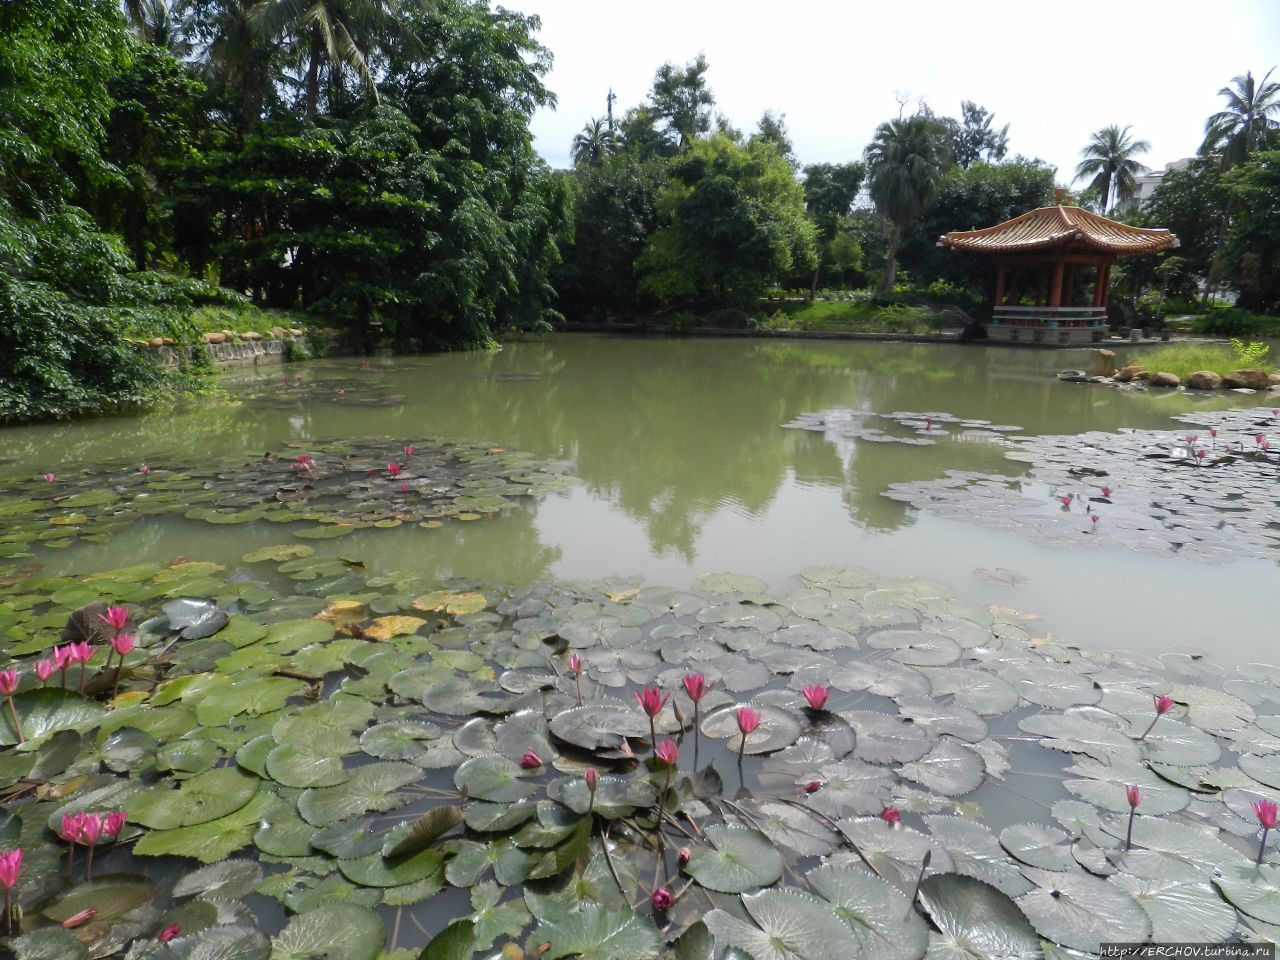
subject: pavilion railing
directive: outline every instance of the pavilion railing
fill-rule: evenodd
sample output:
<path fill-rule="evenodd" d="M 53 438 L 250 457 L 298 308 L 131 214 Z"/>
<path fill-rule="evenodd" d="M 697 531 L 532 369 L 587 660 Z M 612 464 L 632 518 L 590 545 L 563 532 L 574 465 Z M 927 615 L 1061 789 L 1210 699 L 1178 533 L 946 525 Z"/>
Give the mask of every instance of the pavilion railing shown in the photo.
<path fill-rule="evenodd" d="M 1016 305 L 1008 306 L 1003 305 L 994 307 L 992 323 L 1022 326 L 1091 327 L 1105 324 L 1107 311 L 1105 307 L 1035 307 Z"/>

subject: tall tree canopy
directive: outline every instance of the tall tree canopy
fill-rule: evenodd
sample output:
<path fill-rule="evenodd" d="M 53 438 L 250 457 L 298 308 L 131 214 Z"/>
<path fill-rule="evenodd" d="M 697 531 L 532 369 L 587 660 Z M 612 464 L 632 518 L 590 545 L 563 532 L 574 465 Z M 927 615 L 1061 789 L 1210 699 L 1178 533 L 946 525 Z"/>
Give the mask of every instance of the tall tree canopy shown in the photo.
<path fill-rule="evenodd" d="M 1224 166 L 1228 167 L 1247 160 L 1255 150 L 1273 148 L 1280 125 L 1275 117 L 1280 114 L 1280 82 L 1270 80 L 1272 68 L 1256 83 L 1251 71 L 1232 79 L 1231 85 L 1221 88 L 1217 93 L 1228 101 L 1225 108 L 1209 117 L 1206 123 L 1202 152 L 1222 155 Z"/>
<path fill-rule="evenodd" d="M 922 215 L 934 198 L 940 179 L 950 161 L 946 126 L 932 117 L 921 114 L 909 118 L 889 121 L 881 124 L 864 152 L 871 197 L 878 211 L 889 224 L 889 238 L 882 286 L 885 291 L 892 290 L 896 279 L 897 253 L 906 226 Z"/>
<path fill-rule="evenodd" d="M 706 81 L 709 65 L 704 55 L 699 54 L 697 58 L 682 68 L 670 63 L 664 64 L 656 73 L 650 96 L 652 114 L 659 121 L 665 123 L 667 136 L 677 141 L 679 146 L 686 146 L 697 136 L 710 130 L 714 97 Z"/>
<path fill-rule="evenodd" d="M 659 223 L 639 263 L 644 274 L 641 287 L 665 303 L 690 302 L 747 304 L 754 300 L 766 284 L 796 272 L 808 273 L 816 263 L 815 230 L 804 215 L 803 192 L 790 167 L 774 145 L 760 140 L 740 145 L 724 134 L 696 141 L 671 167 L 671 179 L 658 196 Z"/>
<path fill-rule="evenodd" d="M 962 115 L 959 121 L 949 117 L 944 120 L 949 130 L 952 159 L 957 166 L 965 168 L 978 161 L 997 162 L 1003 159 L 1007 152 L 1008 124 L 998 129 L 993 127 L 994 114 L 972 101 L 962 100 Z"/>
<path fill-rule="evenodd" d="M 1110 125 L 1095 132 L 1082 152 L 1083 159 L 1076 168 L 1075 180 L 1090 178 L 1086 189 L 1098 197 L 1100 209 L 1105 213 L 1134 196 L 1137 188 L 1135 174 L 1147 172 L 1148 168 L 1133 157 L 1149 150 L 1151 145 L 1145 140 L 1133 140 L 1129 133 L 1131 126 Z"/>

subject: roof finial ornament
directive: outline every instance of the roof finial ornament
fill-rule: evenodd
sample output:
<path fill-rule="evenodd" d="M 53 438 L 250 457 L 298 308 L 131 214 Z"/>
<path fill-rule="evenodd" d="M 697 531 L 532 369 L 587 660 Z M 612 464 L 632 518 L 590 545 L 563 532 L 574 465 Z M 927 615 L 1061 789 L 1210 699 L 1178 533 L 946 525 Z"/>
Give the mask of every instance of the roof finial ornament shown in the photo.
<path fill-rule="evenodd" d="M 1072 205 L 1073 199 L 1066 189 L 1062 188 L 1055 189 L 1055 204 L 1059 206 L 1067 206 Z"/>

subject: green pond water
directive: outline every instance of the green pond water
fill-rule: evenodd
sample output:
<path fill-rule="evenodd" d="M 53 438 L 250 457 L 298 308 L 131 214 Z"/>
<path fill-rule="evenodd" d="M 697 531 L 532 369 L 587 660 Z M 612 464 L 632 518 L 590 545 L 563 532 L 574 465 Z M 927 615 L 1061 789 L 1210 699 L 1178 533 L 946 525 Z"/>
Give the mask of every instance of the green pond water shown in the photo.
<path fill-rule="evenodd" d="M 873 343 L 639 339 L 564 335 L 506 345 L 501 351 L 376 360 L 340 359 L 287 366 L 288 386 L 279 368 L 222 378 L 228 400 L 163 414 L 9 429 L 0 434 L 0 470 L 6 473 L 67 473 L 80 465 L 115 458 L 152 464 L 289 451 L 285 445 L 332 437 L 387 436 L 411 440 L 429 435 L 483 441 L 570 463 L 581 484 L 479 522 L 447 521 L 440 529 L 363 530 L 341 540 L 315 543 L 319 553 L 359 555 L 373 572 L 408 568 L 491 583 L 638 574 L 650 583 L 686 586 L 700 573 L 731 570 L 779 583 L 810 563 L 860 564 L 888 576 L 926 576 L 948 583 L 967 601 L 998 603 L 1041 614 L 1045 632 L 1085 643 L 1154 653 L 1207 649 L 1221 664 L 1273 658 L 1274 640 L 1262 625 L 1280 620 L 1275 563 L 1253 559 L 1213 565 L 1116 549 L 1048 548 L 1015 532 L 944 520 L 880 495 L 893 482 L 936 478 L 949 468 L 1018 475 L 1024 468 L 1005 459 L 1001 443 L 944 438 L 934 447 L 828 439 L 819 433 L 781 428 L 798 414 L 833 409 L 942 412 L 1022 427 L 1025 433 L 1061 434 L 1129 427 L 1171 429 L 1175 413 L 1267 402 L 1257 396 L 1136 393 L 1056 381 L 1054 370 L 1088 366 L 1091 352 L 1035 352 L 983 347 Z M 176 517 L 156 517 L 133 525 L 106 543 L 34 552 L 51 572 L 72 572 L 182 556 L 234 564 L 246 551 L 290 539 L 276 523 L 212 526 Z M 1005 568 L 1030 579 L 1017 588 L 976 579 L 977 568 Z M 385 405 L 361 405 L 360 398 L 394 398 Z M 1042 490 L 1047 510 L 1054 510 L 1053 491 Z"/>

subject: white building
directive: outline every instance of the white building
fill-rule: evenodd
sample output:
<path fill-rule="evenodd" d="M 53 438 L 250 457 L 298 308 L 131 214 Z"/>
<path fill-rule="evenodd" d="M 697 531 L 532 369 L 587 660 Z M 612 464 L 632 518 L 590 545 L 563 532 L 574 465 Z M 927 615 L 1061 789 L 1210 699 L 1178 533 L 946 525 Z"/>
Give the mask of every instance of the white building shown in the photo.
<path fill-rule="evenodd" d="M 1121 207 L 1121 211 L 1146 204 L 1167 173 L 1175 170 L 1180 171 L 1186 169 L 1194 158 L 1184 158 L 1167 164 L 1162 171 L 1152 172 L 1135 177 L 1137 189 L 1132 199 Z"/>

